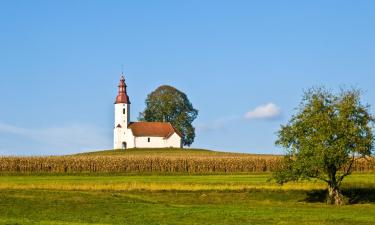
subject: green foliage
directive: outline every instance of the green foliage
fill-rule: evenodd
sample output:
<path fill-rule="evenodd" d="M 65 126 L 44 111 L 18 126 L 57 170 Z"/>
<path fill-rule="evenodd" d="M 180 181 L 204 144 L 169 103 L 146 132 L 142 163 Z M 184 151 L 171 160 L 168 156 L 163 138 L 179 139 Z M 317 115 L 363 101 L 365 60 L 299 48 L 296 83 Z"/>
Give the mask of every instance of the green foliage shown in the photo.
<path fill-rule="evenodd" d="M 323 88 L 315 88 L 306 92 L 300 105 L 297 114 L 293 116 L 287 125 L 281 127 L 276 144 L 286 149 L 287 151 L 282 167 L 275 175 L 277 182 L 282 183 L 303 179 L 316 178 L 325 181 L 328 185 L 330 193 L 330 197 L 333 198 L 336 204 L 341 204 L 339 189 L 343 179 L 351 173 L 354 162 L 360 157 L 370 156 L 373 148 L 374 137 L 372 131 L 374 122 L 374 118 L 369 112 L 369 106 L 363 105 L 360 100 L 361 93 L 357 90 L 343 90 L 337 95 Z"/>
<path fill-rule="evenodd" d="M 173 87 L 169 86 L 161 86 L 154 91 L 150 94 L 148 96 L 145 102 L 146 104 L 146 108 L 140 115 L 140 121 L 157 122 L 170 122 L 183 136 L 182 142 L 184 146 L 190 146 L 194 142 L 195 136 L 195 129 L 192 124 L 198 115 L 198 110 L 194 109 L 193 105 L 189 100 L 186 94 L 180 91 Z"/>

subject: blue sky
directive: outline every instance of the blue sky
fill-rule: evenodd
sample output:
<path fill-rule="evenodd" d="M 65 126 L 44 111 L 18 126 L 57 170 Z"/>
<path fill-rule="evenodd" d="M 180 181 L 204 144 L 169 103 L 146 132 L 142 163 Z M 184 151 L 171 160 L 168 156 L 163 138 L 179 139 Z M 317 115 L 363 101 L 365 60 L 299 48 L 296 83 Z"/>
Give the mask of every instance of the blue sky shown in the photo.
<path fill-rule="evenodd" d="M 127 78 L 128 90 L 132 103 L 132 119 L 136 120 L 139 112 L 144 108 L 144 101 L 148 93 L 163 84 L 172 85 L 185 92 L 200 113 L 196 122 L 197 136 L 193 147 L 197 147 L 229 151 L 260 153 L 279 153 L 283 151 L 274 146 L 275 134 L 281 124 L 286 122 L 299 102 L 304 89 L 318 85 L 324 85 L 335 90 L 341 86 L 358 87 L 365 91 L 363 101 L 375 106 L 375 29 L 375 1 L 148 1 L 0 1 L 0 154 L 13 155 L 60 154 L 112 148 L 113 104 L 122 64 Z"/>

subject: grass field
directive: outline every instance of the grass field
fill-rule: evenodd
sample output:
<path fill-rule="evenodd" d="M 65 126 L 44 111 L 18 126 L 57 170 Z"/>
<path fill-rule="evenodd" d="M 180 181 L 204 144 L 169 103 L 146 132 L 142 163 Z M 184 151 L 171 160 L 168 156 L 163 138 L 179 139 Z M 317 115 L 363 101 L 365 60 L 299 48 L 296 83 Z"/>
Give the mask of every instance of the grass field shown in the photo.
<path fill-rule="evenodd" d="M 179 225 L 184 224 L 235 224 L 375 224 L 375 173 L 363 173 L 365 171 L 373 171 L 374 161 L 358 164 L 357 170 L 361 173 L 356 173 L 345 180 L 343 190 L 349 204 L 341 207 L 332 206 L 325 203 L 326 195 L 325 184 L 315 181 L 292 183 L 281 186 L 271 181 L 271 172 L 280 156 L 227 153 L 203 150 L 159 149 L 150 150 L 142 149 L 125 151 L 110 151 L 94 152 L 67 156 L 47 157 L 0 157 L 0 224 L 171 224 Z"/>
<path fill-rule="evenodd" d="M 281 186 L 268 181 L 270 174 L 255 174 L 249 175 L 177 176 L 0 176 L 0 224 L 375 224 L 375 174 L 356 174 L 349 177 L 345 183 L 344 189 L 352 204 L 341 207 L 326 205 L 324 201 L 324 185 L 319 182 L 311 182 L 297 183 Z"/>

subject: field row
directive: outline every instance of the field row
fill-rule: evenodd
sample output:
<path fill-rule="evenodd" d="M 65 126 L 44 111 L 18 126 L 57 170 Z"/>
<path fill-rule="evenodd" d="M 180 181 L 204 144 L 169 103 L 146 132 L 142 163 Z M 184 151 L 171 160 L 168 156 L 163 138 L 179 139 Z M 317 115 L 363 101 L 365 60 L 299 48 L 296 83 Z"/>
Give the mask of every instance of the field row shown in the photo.
<path fill-rule="evenodd" d="M 240 192 L 248 190 L 262 190 L 279 191 L 298 190 L 302 191 L 315 190 L 326 190 L 326 184 L 318 181 L 294 182 L 285 184 L 281 186 L 270 180 L 272 174 L 262 173 L 264 174 L 242 175 L 207 175 L 203 176 L 197 175 L 151 176 L 83 176 L 30 176 L 0 176 L 0 190 L 53 190 L 76 191 L 231 191 Z M 375 189 L 375 174 L 355 174 L 348 177 L 344 183 L 344 188 L 359 189 L 363 188 L 370 189 Z"/>
<path fill-rule="evenodd" d="M 63 174 L 86 173 L 125 174 L 221 174 L 249 173 L 270 172 L 274 172 L 279 166 L 282 158 L 278 156 L 264 156 L 223 154 L 221 155 L 195 155 L 177 156 L 169 155 L 165 156 L 159 155 L 150 156 L 134 155 L 108 155 L 66 156 L 42 157 L 0 157 L 0 173 L 40 173 Z M 375 159 L 361 160 L 354 165 L 354 171 L 367 173 L 375 172 Z"/>

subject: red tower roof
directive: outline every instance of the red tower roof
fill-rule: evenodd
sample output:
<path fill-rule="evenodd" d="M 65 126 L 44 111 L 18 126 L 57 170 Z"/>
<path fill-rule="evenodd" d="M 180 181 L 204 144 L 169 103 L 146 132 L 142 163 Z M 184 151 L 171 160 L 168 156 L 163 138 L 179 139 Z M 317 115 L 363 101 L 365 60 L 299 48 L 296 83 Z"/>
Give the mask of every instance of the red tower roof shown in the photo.
<path fill-rule="evenodd" d="M 119 87 L 118 85 L 119 90 L 118 91 L 118 95 L 117 95 L 115 104 L 123 103 L 124 104 L 130 104 L 129 95 L 128 97 L 127 92 L 126 90 L 127 86 L 125 82 L 125 79 L 123 73 L 122 74 L 120 80 Z"/>

